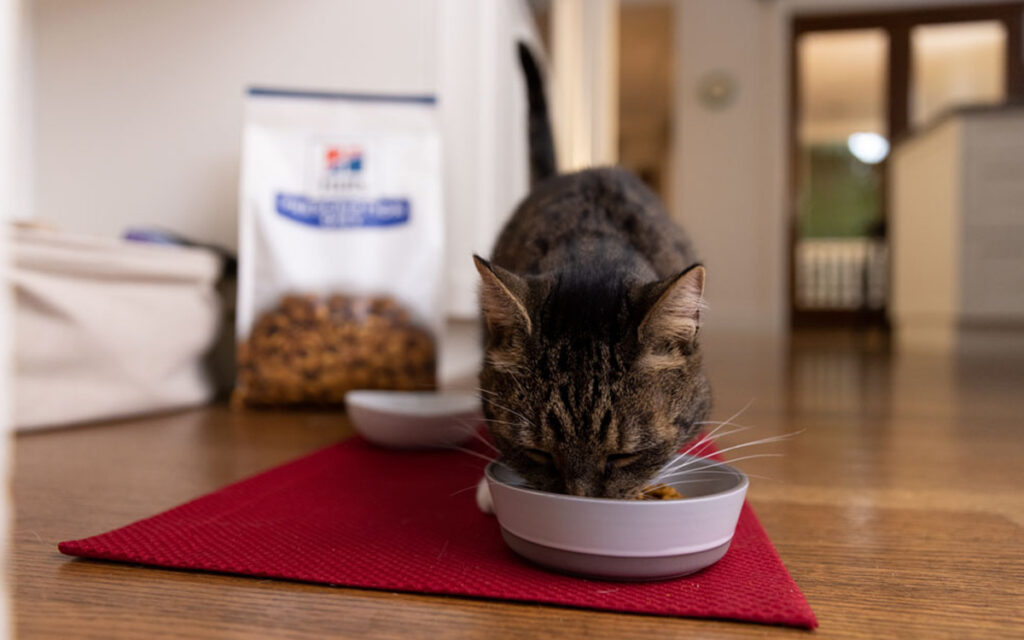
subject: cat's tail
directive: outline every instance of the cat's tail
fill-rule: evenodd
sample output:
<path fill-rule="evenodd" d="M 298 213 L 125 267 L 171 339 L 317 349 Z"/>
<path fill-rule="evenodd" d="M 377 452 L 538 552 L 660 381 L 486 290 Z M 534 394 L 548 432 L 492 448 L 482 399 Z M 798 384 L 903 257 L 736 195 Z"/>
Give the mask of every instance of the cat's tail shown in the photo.
<path fill-rule="evenodd" d="M 524 74 L 527 87 L 528 105 L 528 126 L 531 184 L 535 184 L 557 174 L 555 150 L 542 77 L 535 58 L 526 43 L 518 42 L 519 58 Z"/>

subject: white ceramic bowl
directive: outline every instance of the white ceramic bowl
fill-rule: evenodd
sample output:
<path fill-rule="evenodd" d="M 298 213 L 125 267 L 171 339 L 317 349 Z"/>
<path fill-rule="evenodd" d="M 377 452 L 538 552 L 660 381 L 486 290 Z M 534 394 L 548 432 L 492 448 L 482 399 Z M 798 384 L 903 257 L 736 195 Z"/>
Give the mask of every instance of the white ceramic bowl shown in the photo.
<path fill-rule="evenodd" d="M 493 462 L 487 466 L 486 475 L 496 515 L 506 542 L 513 551 L 533 562 L 562 572 L 614 580 L 646 580 L 665 579 L 689 574 L 711 565 L 725 554 L 733 536 L 749 483 L 747 476 L 731 466 L 714 466 L 715 473 L 699 473 L 717 462 L 688 456 L 694 473 L 669 483 L 688 498 L 679 500 L 647 501 L 584 498 L 527 489 L 521 478 L 505 467 Z"/>
<path fill-rule="evenodd" d="M 346 410 L 356 431 L 375 444 L 397 448 L 439 448 L 455 446 L 467 440 L 480 425 L 483 419 L 479 400 L 475 395 L 466 393 L 413 392 L 370 390 L 349 391 L 345 396 Z"/>

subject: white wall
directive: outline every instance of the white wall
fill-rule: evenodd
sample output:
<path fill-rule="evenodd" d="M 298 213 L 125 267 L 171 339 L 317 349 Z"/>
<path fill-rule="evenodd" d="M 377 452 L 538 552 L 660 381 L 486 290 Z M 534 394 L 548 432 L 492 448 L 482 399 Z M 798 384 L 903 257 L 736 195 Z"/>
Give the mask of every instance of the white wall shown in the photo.
<path fill-rule="evenodd" d="M 149 224 L 167 227 L 230 246 L 235 246 L 238 161 L 243 91 L 249 84 L 375 92 L 431 93 L 436 87 L 436 1 L 280 0 L 34 0 L 32 33 L 34 114 L 34 204 L 36 217 L 69 229 L 109 235 L 120 234 L 127 225 Z"/>
<path fill-rule="evenodd" d="M 477 291 L 479 276 L 472 266 L 471 253 L 487 256 L 504 221 L 528 190 L 528 151 L 526 90 L 514 42 L 522 39 L 537 46 L 538 36 L 525 3 L 519 0 L 486 1 L 468 0 L 440 0 L 438 81 L 445 163 L 445 204 L 448 225 L 446 239 L 449 314 L 463 318 L 475 318 L 478 312 Z"/>
<path fill-rule="evenodd" d="M 16 154 L 15 135 L 15 114 L 18 107 L 20 61 L 20 35 L 23 31 L 21 5 L 18 0 L 0 0 L 0 275 L 6 271 L 8 258 L 6 224 L 12 216 L 12 202 L 9 197 L 14 183 Z M 0 570 L 4 577 L 0 581 L 0 638 L 11 637 L 12 631 L 9 625 L 8 570 L 10 564 L 9 551 L 11 512 L 9 483 L 11 414 L 10 389 L 11 348 L 10 293 L 8 285 L 0 288 L 0 485 L 3 489 L 0 493 Z"/>

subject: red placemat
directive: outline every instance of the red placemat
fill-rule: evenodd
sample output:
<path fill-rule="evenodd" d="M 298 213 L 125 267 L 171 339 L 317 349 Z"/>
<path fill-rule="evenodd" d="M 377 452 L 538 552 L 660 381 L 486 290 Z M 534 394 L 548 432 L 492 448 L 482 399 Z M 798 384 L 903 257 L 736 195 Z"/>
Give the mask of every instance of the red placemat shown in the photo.
<path fill-rule="evenodd" d="M 593 581 L 546 572 L 520 561 L 502 542 L 497 521 L 476 509 L 474 487 L 481 476 L 484 463 L 461 452 L 398 452 L 377 448 L 355 437 L 128 526 L 93 537 L 60 543 L 59 550 L 69 555 L 158 566 L 287 579 L 343 586 L 512 600 L 637 613 L 740 620 L 814 628 L 817 624 L 813 612 L 787 571 L 749 505 L 744 506 L 731 547 L 721 562 L 690 577 L 651 583 L 624 583 Z"/>

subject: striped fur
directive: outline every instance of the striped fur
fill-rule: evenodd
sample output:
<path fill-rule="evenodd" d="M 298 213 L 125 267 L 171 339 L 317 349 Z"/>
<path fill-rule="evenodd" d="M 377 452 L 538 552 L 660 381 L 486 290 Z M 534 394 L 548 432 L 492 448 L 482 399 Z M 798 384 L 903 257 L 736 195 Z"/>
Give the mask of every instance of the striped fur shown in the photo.
<path fill-rule="evenodd" d="M 696 265 L 687 237 L 669 219 L 655 196 L 636 178 L 622 169 L 594 169 L 547 179 L 520 205 L 499 237 L 490 262 L 477 258 L 486 331 L 485 357 L 480 379 L 483 403 L 491 434 L 504 460 L 537 488 L 579 495 L 623 497 L 637 491 L 698 428 L 696 423 L 707 418 L 711 401 L 709 385 L 702 371 L 698 335 L 705 269 Z"/>

